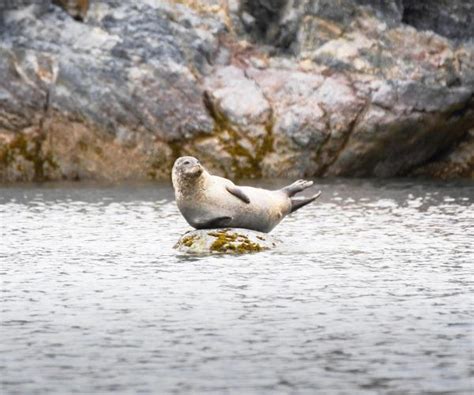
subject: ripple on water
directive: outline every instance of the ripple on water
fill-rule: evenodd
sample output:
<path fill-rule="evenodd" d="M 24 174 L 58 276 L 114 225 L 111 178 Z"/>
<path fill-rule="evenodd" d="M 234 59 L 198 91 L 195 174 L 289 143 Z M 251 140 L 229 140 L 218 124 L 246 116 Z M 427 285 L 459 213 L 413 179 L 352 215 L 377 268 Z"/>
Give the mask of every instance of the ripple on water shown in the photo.
<path fill-rule="evenodd" d="M 322 182 L 323 195 L 318 202 L 289 217 L 273 233 L 284 242 L 278 249 L 254 255 L 195 257 L 179 255 L 171 248 L 187 227 L 172 199 L 172 192 L 167 186 L 137 185 L 118 187 L 65 185 L 0 188 L 0 249 L 1 309 L 0 376 L 2 393 L 135 393 L 139 392 L 256 393 L 404 393 L 438 392 L 464 394 L 473 389 L 469 370 L 473 334 L 472 308 L 474 188 L 470 185 L 338 180 Z"/>

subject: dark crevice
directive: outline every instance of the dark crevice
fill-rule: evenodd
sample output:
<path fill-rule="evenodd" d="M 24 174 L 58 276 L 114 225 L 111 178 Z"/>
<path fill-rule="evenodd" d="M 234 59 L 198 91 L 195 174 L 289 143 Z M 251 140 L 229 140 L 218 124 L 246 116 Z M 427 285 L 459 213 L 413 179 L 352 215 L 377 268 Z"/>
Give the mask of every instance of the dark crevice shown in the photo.
<path fill-rule="evenodd" d="M 439 161 L 446 157 L 449 153 L 453 152 L 456 148 L 468 138 L 470 134 L 470 130 L 469 126 L 474 120 L 474 100 L 472 97 L 471 100 L 466 103 L 464 107 L 451 113 L 448 118 L 448 122 L 450 122 L 451 128 L 458 130 L 464 130 L 464 132 L 460 133 L 458 137 L 454 139 L 451 143 L 440 145 L 441 149 L 436 152 L 430 157 L 425 160 L 422 164 L 419 164 L 415 167 L 419 167 L 426 164 Z"/>
<path fill-rule="evenodd" d="M 258 1 L 250 0 L 243 0 L 241 4 L 241 10 L 254 18 L 255 20 L 249 28 L 256 37 L 262 39 L 266 39 L 272 26 L 280 20 L 283 11 L 288 0 L 262 0 Z"/>
<path fill-rule="evenodd" d="M 241 4 L 241 18 L 247 32 L 255 42 L 270 45 L 282 51 L 288 51 L 296 38 L 296 27 L 282 24 L 282 19 L 285 13 L 287 6 L 289 0 L 243 0 Z"/>
<path fill-rule="evenodd" d="M 43 151 L 43 146 L 45 141 L 47 137 L 47 131 L 45 128 L 46 121 L 49 115 L 51 93 L 50 91 L 52 86 L 48 86 L 45 93 L 45 101 L 43 105 L 43 112 L 38 124 L 38 133 L 34 136 L 32 140 L 33 146 L 33 154 L 31 157 L 31 159 L 34 164 L 34 181 L 42 182 L 46 180 L 44 169 L 44 164 L 49 164 L 55 168 L 56 165 L 50 155 L 45 155 Z"/>
<path fill-rule="evenodd" d="M 440 0 L 436 1 L 428 0 L 403 0 L 402 15 L 402 22 L 412 26 L 419 30 L 431 30 L 438 34 L 451 39 L 459 41 L 465 41 L 470 39 L 474 39 L 474 2 L 471 0 Z"/>
<path fill-rule="evenodd" d="M 53 3 L 63 8 L 71 17 L 77 21 L 82 22 L 85 20 L 89 7 L 89 0 L 52 0 Z"/>
<path fill-rule="evenodd" d="M 332 160 L 320 169 L 316 175 L 319 177 L 323 176 L 327 176 L 328 172 L 334 163 L 336 163 L 347 146 L 351 137 L 360 121 L 369 109 L 370 104 L 367 100 L 357 114 L 354 119 L 350 124 L 348 128 L 348 131 L 344 137 L 344 140 L 340 148 Z"/>

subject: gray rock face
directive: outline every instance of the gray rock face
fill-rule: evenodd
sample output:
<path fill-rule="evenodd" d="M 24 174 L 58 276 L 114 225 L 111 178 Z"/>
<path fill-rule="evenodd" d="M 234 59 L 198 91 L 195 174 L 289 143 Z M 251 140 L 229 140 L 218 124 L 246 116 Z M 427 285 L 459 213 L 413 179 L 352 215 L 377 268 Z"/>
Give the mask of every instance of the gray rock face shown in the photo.
<path fill-rule="evenodd" d="M 62 2 L 64 9 L 47 0 L 0 2 L 0 177 L 1 181 L 56 179 L 166 179 L 176 156 L 194 154 L 213 172 L 229 177 L 398 176 L 407 174 L 460 175 L 471 177 L 469 160 L 470 132 L 474 123 L 474 53 L 470 1 L 432 2 L 353 0 L 218 1 L 214 0 L 146 1 L 91 1 L 86 14 L 79 14 L 83 0 Z M 442 156 L 449 152 L 456 157 L 456 166 Z M 443 164 L 454 171 L 440 171 Z M 430 167 L 430 160 L 439 164 Z M 453 154 L 458 148 L 463 154 Z"/>
<path fill-rule="evenodd" d="M 430 30 L 448 38 L 460 40 L 474 40 L 474 2 L 467 0 L 440 0 L 436 1 L 424 0 L 403 0 L 403 22 L 411 25 L 420 30 Z"/>
<path fill-rule="evenodd" d="M 448 38 L 464 41 L 472 40 L 474 36 L 474 3 L 469 0 L 443 0 L 439 1 L 421 0 L 339 0 L 335 1 L 327 0 L 280 0 L 276 1 L 260 0 L 241 2 L 240 15 L 244 27 L 255 39 L 270 42 L 274 45 L 284 49 L 289 47 L 299 40 L 298 31 L 304 30 L 305 20 L 309 17 L 316 17 L 324 25 L 324 21 L 331 21 L 344 29 L 348 27 L 352 28 L 351 23 L 362 13 L 368 13 L 387 24 L 390 28 L 398 26 L 402 22 L 421 30 L 430 30 Z"/>
<path fill-rule="evenodd" d="M 242 254 L 259 252 L 275 248 L 279 243 L 277 240 L 268 234 L 246 229 L 232 228 L 223 229 L 196 230 L 185 233 L 174 247 L 180 252 L 191 254 Z"/>
<path fill-rule="evenodd" d="M 197 80 L 209 67 L 209 60 L 217 49 L 217 33 L 224 27 L 212 19 L 204 30 L 199 25 L 206 22 L 183 7 L 172 7 L 167 4 L 150 2 L 139 6 L 97 3 L 90 11 L 87 24 L 76 22 L 57 6 L 50 6 L 49 11 L 40 15 L 34 14 L 35 8 L 30 7 L 4 13 L 4 25 L 0 47 L 2 80 L 0 84 L 0 133 L 5 134 L 5 140 L 15 143 L 15 138 L 21 133 L 44 141 L 38 162 L 50 157 L 55 166 L 47 177 L 88 178 L 110 174 L 114 178 L 134 176 L 137 169 L 127 171 L 128 163 L 139 161 L 143 169 L 138 176 L 144 178 L 148 175 L 164 175 L 169 165 L 173 142 L 212 133 L 214 121 L 204 106 L 203 90 Z M 6 178 L 30 179 L 40 177 L 42 172 L 23 174 L 14 157 L 18 152 L 7 153 L 8 166 Z M 114 160 L 121 162 L 116 169 L 106 170 Z M 131 154 L 121 158 L 116 155 L 127 151 Z M 73 149 L 78 154 L 68 155 Z"/>

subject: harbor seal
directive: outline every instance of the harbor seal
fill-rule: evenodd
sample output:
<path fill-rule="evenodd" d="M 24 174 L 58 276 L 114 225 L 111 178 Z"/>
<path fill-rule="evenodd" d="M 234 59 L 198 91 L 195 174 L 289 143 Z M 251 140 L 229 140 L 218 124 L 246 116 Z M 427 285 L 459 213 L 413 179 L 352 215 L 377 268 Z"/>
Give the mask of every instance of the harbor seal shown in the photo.
<path fill-rule="evenodd" d="M 172 172 L 172 180 L 178 207 L 183 216 L 190 225 L 197 229 L 224 228 L 222 227 L 244 228 L 264 232 L 270 232 L 284 217 L 317 199 L 321 192 L 307 198 L 294 198 L 295 194 L 313 185 L 312 181 L 299 180 L 281 189 L 272 191 L 264 189 L 236 185 L 228 179 L 209 174 L 195 157 L 185 156 L 177 159 L 174 164 Z"/>

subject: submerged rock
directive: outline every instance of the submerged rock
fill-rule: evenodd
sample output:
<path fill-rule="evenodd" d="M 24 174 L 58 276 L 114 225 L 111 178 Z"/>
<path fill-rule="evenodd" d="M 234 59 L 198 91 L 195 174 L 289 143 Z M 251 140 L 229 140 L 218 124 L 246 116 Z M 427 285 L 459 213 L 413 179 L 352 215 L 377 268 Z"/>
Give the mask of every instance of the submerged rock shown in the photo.
<path fill-rule="evenodd" d="M 208 169 L 230 178 L 341 176 L 367 176 L 386 177 L 419 174 L 472 177 L 471 131 L 474 124 L 474 44 L 469 16 L 473 6 L 463 0 L 437 2 L 402 0 L 340 0 L 336 2 L 327 0 L 240 0 L 224 1 L 212 0 L 96 1 L 74 0 L 6 0 L 0 6 L 0 182 L 72 179 L 168 179 L 174 158 L 185 155 L 197 156 Z M 446 152 L 461 152 L 445 158 Z"/>
<path fill-rule="evenodd" d="M 242 254 L 258 252 L 274 248 L 278 245 L 278 241 L 269 234 L 246 229 L 232 228 L 227 228 L 223 229 L 210 229 L 189 231 L 182 236 L 174 248 L 182 252 L 193 254 L 213 254 L 217 253 L 238 254 Z"/>

